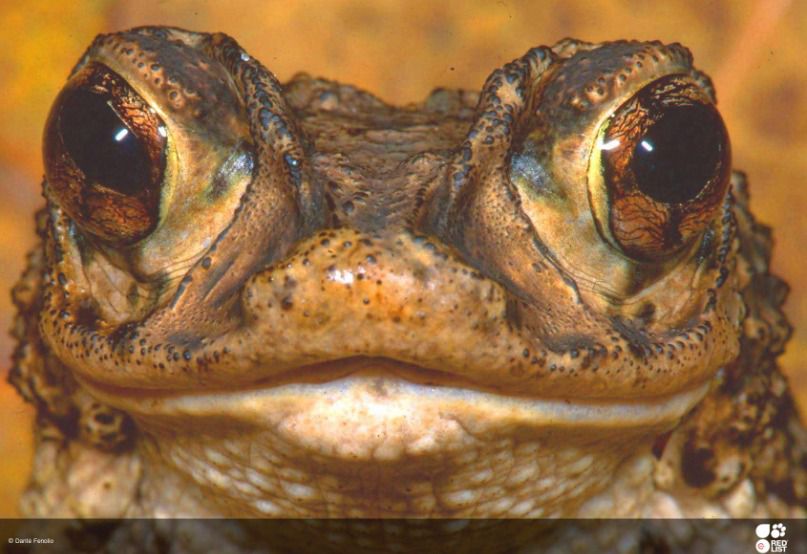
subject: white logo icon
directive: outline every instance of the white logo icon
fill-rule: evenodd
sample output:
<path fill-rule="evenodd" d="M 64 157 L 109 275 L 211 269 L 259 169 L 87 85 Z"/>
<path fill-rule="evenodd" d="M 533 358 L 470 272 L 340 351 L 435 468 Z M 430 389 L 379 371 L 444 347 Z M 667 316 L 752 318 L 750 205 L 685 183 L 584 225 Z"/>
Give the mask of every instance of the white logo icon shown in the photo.
<path fill-rule="evenodd" d="M 773 525 L 767 523 L 756 525 L 755 532 L 758 538 L 755 544 L 757 552 L 764 554 L 769 552 L 778 553 L 783 553 L 787 552 L 787 545 L 788 541 L 784 538 L 786 534 L 786 526 L 781 523 L 774 523 Z"/>

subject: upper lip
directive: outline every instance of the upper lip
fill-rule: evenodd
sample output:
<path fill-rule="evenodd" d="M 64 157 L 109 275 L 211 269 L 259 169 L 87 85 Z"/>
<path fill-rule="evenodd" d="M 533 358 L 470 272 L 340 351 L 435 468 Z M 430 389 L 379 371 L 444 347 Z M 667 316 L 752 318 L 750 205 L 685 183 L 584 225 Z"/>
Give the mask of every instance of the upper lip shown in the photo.
<path fill-rule="evenodd" d="M 585 393 L 549 396 L 538 394 L 523 387 L 517 388 L 506 382 L 500 387 L 483 384 L 455 372 L 427 368 L 418 365 L 381 357 L 356 356 L 299 366 L 250 381 L 224 385 L 189 388 L 144 388 L 110 385 L 91 378 L 79 378 L 93 388 L 122 397 L 166 398 L 200 395 L 226 394 L 275 389 L 286 386 L 303 385 L 321 385 L 338 381 L 357 375 L 369 378 L 389 378 L 419 386 L 471 391 L 483 394 L 528 401 L 532 400 L 608 404 L 663 401 L 680 393 L 686 394 L 703 386 L 702 381 L 684 389 L 663 395 L 632 398 L 586 397 Z"/>
<path fill-rule="evenodd" d="M 191 388 L 168 388 L 160 389 L 140 387 L 125 387 L 107 384 L 93 378 L 83 377 L 79 379 L 94 388 L 113 392 L 118 395 L 129 396 L 166 397 L 190 394 L 210 394 L 275 388 L 291 384 L 318 384 L 336 381 L 357 373 L 396 378 L 418 385 L 476 390 L 508 396 L 520 396 L 516 393 L 507 392 L 502 388 L 485 386 L 459 374 L 424 367 L 383 357 L 355 356 L 299 366 L 253 380 L 227 386 L 214 386 Z"/>
<path fill-rule="evenodd" d="M 475 410 L 531 422 L 535 425 L 641 426 L 662 424 L 682 416 L 709 390 L 706 382 L 674 393 L 652 398 L 620 399 L 553 398 L 508 394 L 464 382 L 450 374 L 376 358 L 341 359 L 341 367 L 331 368 L 311 366 L 296 373 L 288 372 L 276 378 L 260 380 L 243 387 L 167 391 L 136 389 L 122 389 L 82 380 L 99 399 L 131 414 L 181 416 L 224 414 L 240 414 L 242 405 L 246 412 L 254 412 L 256 404 L 262 406 L 259 410 L 273 410 L 275 406 L 288 405 L 288 401 L 304 397 L 322 402 L 324 398 L 336 400 L 348 388 L 356 386 L 377 389 L 380 395 L 373 402 L 395 402 L 398 394 L 405 405 L 415 405 L 422 400 L 424 408 L 441 410 L 442 403 L 456 411 L 457 402 L 471 404 Z M 387 365 L 387 371 L 379 371 L 377 364 Z"/>

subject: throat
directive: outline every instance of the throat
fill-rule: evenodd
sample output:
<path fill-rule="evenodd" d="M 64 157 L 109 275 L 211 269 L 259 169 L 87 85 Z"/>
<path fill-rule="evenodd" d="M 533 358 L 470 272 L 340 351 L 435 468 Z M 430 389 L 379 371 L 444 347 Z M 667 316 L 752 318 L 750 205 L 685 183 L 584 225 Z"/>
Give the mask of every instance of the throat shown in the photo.
<path fill-rule="evenodd" d="M 312 430 L 307 440 L 300 431 L 307 424 L 287 413 L 273 428 L 244 426 L 233 432 L 231 422 L 211 418 L 193 432 L 180 433 L 153 422 L 139 449 L 146 468 L 148 497 L 153 499 L 150 510 L 164 514 L 179 505 L 175 496 L 183 495 L 183 503 L 198 498 L 200 511 L 214 510 L 216 516 L 333 518 L 337 517 L 386 518 L 449 517 L 453 518 L 572 517 L 581 514 L 586 501 L 608 489 L 625 459 L 635 452 L 645 452 L 651 457 L 652 436 L 642 432 L 623 432 L 613 436 L 594 430 L 534 430 L 515 424 L 494 429 L 478 422 L 432 419 L 428 434 L 408 426 L 417 422 L 417 414 L 401 413 L 397 428 L 389 418 L 384 426 L 354 430 L 352 441 L 343 433 L 339 441 L 327 441 Z M 625 472 L 626 486 L 645 486 L 653 461 L 645 457 L 646 462 Z M 585 513 L 602 515 L 594 506 Z M 193 507 L 182 508 L 192 513 Z"/>

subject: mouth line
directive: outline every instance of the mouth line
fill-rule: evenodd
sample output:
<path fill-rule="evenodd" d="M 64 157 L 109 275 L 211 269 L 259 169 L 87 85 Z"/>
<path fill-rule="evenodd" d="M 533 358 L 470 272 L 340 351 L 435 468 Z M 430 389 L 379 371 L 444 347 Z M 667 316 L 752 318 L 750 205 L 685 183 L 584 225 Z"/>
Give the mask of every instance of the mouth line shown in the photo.
<path fill-rule="evenodd" d="M 589 398 L 573 396 L 555 397 L 531 395 L 485 386 L 455 374 L 382 358 L 355 357 L 294 368 L 238 388 L 218 388 L 183 390 L 166 390 L 122 388 L 80 378 L 80 382 L 102 400 L 127 412 L 146 415 L 175 414 L 206 416 L 216 412 L 236 414 L 247 405 L 249 410 L 257 403 L 263 406 L 288 403 L 290 398 L 337 398 L 363 390 L 362 398 L 369 403 L 396 403 L 434 408 L 439 405 L 473 405 L 486 411 L 509 414 L 519 419 L 558 425 L 582 425 L 607 426 L 656 424 L 677 419 L 689 411 L 708 391 L 708 381 L 671 394 L 641 398 Z"/>
<path fill-rule="evenodd" d="M 460 389 L 476 390 L 495 393 L 507 396 L 514 394 L 502 387 L 492 387 L 483 385 L 456 373 L 426 367 L 383 357 L 355 356 L 335 360 L 300 366 L 257 381 L 250 388 L 266 389 L 298 384 L 322 384 L 346 378 L 359 373 L 374 374 L 380 377 L 394 377 L 416 385 L 438 387 L 452 387 Z"/>
<path fill-rule="evenodd" d="M 696 388 L 703 383 L 698 382 L 674 392 L 662 395 L 650 395 L 643 397 L 587 396 L 585 390 L 576 390 L 574 395 L 546 395 L 529 391 L 521 384 L 505 383 L 500 386 L 480 382 L 457 372 L 431 368 L 390 358 L 359 355 L 309 364 L 299 365 L 248 381 L 239 381 L 226 386 L 201 384 L 193 388 L 160 388 L 113 385 L 86 375 L 77 376 L 81 382 L 94 389 L 125 397 L 158 398 L 226 394 L 273 389 L 297 385 L 325 385 L 359 374 L 383 378 L 394 378 L 417 386 L 464 390 L 526 400 L 561 400 L 569 403 L 570 396 L 575 402 L 618 403 L 651 402 Z"/>

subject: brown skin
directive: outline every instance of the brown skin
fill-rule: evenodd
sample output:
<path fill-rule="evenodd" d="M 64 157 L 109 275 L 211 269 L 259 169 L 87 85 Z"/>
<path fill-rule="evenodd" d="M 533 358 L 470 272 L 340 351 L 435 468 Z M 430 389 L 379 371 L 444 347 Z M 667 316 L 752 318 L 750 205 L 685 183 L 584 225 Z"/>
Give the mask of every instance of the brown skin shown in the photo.
<path fill-rule="evenodd" d="M 623 42 L 594 45 L 571 40 L 534 50 L 490 75 L 481 93 L 437 90 L 422 104 L 397 109 L 351 86 L 300 76 L 284 86 L 228 37 L 163 28 L 145 28 L 97 38 L 75 70 L 66 90 L 122 78 L 130 86 L 98 89 L 120 113 L 149 106 L 126 125 L 141 139 L 150 164 L 141 188 L 118 203 L 119 193 L 87 177 L 65 148 L 61 93 L 45 133 L 47 208 L 40 216 L 41 245 L 16 290 L 18 348 L 11 380 L 39 409 L 38 467 L 23 506 L 31 515 L 476 516 L 799 515 L 805 503 L 805 436 L 775 361 L 789 332 L 780 310 L 786 288 L 767 272 L 770 235 L 748 215 L 744 177 L 729 171 L 728 142 L 721 142 L 713 170 L 698 196 L 669 205 L 649 197 L 632 179 L 629 150 L 604 153 L 611 130 L 626 138 L 633 128 L 649 128 L 663 103 L 715 108 L 712 87 L 681 45 Z M 637 93 L 671 75 L 674 84 L 635 100 Z M 62 470 L 43 470 L 55 458 Z"/>

